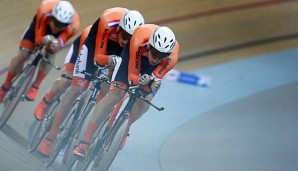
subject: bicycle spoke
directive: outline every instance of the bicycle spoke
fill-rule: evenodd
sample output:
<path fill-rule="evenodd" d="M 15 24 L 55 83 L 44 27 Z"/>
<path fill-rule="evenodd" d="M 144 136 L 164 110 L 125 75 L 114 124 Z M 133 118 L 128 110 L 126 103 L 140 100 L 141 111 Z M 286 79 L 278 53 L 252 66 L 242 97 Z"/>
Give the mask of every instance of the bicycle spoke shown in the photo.
<path fill-rule="evenodd" d="M 107 170 L 110 166 L 117 154 L 120 149 L 121 144 L 123 140 L 127 135 L 128 129 L 129 116 L 128 114 L 124 114 L 117 122 L 116 120 L 116 124 L 112 129 L 110 133 L 106 138 L 104 142 L 103 146 L 97 156 L 96 160 L 93 165 L 92 169 L 97 170 Z"/>
<path fill-rule="evenodd" d="M 11 93 L 8 94 L 8 99 L 5 99 L 5 103 L 4 107 L 3 112 L 1 115 L 0 125 L 0 129 L 4 126 L 7 121 L 8 120 L 15 109 L 17 105 L 21 99 L 23 94 L 27 91 L 31 83 L 31 81 L 34 75 L 35 69 L 34 65 L 29 67 L 26 67 L 20 74 L 20 76 L 17 76 L 17 80 L 15 81 L 14 82 L 10 91 Z"/>

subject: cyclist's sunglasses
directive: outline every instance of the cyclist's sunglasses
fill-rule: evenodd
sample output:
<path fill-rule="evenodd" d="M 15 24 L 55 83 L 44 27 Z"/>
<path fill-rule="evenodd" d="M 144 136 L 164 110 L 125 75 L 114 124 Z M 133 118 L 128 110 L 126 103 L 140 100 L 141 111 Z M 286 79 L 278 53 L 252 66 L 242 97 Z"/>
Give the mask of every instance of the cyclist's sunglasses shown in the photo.
<path fill-rule="evenodd" d="M 131 35 L 127 32 L 121 27 L 119 25 L 119 35 L 121 35 L 122 39 L 124 40 L 128 40 L 133 36 Z"/>
<path fill-rule="evenodd" d="M 149 50 L 151 54 L 154 59 L 157 59 L 161 61 L 170 55 L 172 53 L 166 53 L 158 51 L 158 50 L 149 44 Z"/>
<path fill-rule="evenodd" d="M 57 18 L 52 17 L 54 24 L 55 27 L 61 29 L 62 29 L 68 26 L 70 24 L 66 23 L 62 23 L 56 19 Z"/>

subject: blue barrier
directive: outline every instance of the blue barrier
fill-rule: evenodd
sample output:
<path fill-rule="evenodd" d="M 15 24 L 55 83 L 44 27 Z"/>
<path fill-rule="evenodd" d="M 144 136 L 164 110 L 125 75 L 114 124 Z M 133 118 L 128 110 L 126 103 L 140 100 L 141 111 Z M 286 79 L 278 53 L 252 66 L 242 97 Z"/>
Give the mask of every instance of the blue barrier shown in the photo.
<path fill-rule="evenodd" d="M 189 84 L 201 87 L 207 87 L 211 85 L 211 82 L 212 80 L 210 76 L 202 75 L 195 74 L 181 71 L 175 69 L 171 69 L 165 76 L 165 80 L 166 79 L 170 81 L 172 81 Z"/>

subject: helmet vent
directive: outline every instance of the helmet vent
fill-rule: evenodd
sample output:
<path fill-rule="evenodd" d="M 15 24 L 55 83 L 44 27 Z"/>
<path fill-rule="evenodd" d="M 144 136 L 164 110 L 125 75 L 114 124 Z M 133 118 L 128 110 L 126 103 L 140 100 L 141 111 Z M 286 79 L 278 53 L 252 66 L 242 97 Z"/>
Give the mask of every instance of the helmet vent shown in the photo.
<path fill-rule="evenodd" d="M 174 47 L 174 43 L 172 43 L 171 46 L 172 49 Z"/>

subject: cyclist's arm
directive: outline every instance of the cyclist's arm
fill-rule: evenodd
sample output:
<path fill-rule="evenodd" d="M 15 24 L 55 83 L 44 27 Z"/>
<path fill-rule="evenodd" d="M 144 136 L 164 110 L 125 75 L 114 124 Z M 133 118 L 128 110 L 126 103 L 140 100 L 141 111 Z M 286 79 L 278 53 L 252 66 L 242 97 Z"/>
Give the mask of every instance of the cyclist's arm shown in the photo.
<path fill-rule="evenodd" d="M 94 59 L 98 64 L 103 66 L 104 65 L 108 64 L 108 61 L 109 57 L 110 56 L 106 55 L 106 51 L 108 42 L 108 38 L 111 31 L 112 30 L 104 19 L 102 17 L 98 23 L 98 25 L 96 25 L 97 29 L 95 45 L 94 48 L 95 48 Z"/>
<path fill-rule="evenodd" d="M 35 42 L 39 47 L 42 43 L 42 40 L 45 35 L 46 35 L 46 26 L 49 19 L 49 14 L 50 16 L 51 9 L 53 9 L 56 4 L 51 1 L 42 1 L 38 9 L 37 8 L 36 18 L 35 35 Z"/>
<path fill-rule="evenodd" d="M 165 74 L 169 71 L 177 64 L 179 56 L 179 45 L 177 41 L 176 42 L 175 47 L 172 53 L 171 54 L 171 55 L 161 62 L 153 72 L 153 76 L 159 79 L 162 79 Z"/>
<path fill-rule="evenodd" d="M 146 50 L 146 48 L 140 40 L 138 36 L 139 35 L 133 35 L 133 36 L 130 41 L 129 50 L 130 54 L 128 68 L 128 79 L 130 82 L 131 80 L 133 85 L 137 85 L 139 84 L 138 81 L 140 77 L 139 74 L 140 74 L 141 66 L 141 56 Z"/>

